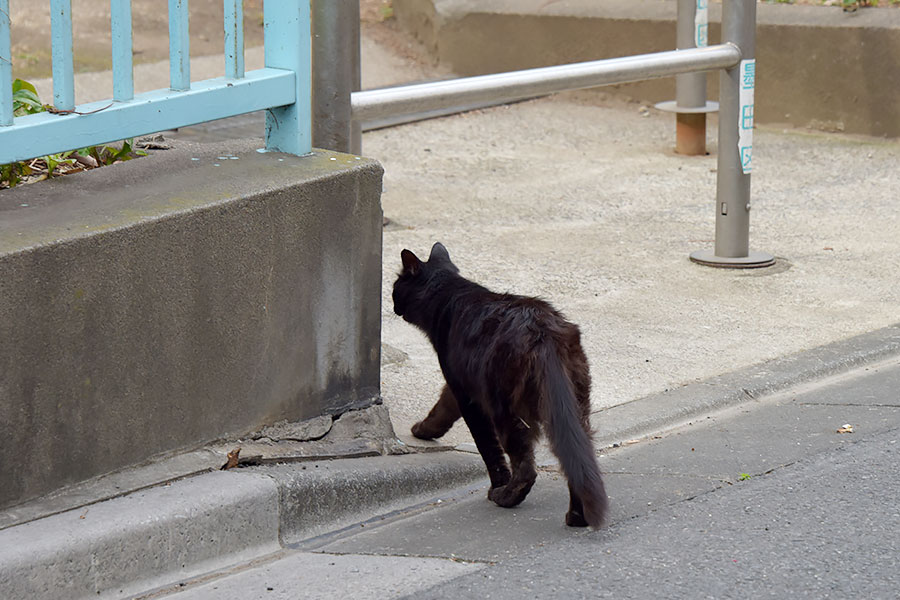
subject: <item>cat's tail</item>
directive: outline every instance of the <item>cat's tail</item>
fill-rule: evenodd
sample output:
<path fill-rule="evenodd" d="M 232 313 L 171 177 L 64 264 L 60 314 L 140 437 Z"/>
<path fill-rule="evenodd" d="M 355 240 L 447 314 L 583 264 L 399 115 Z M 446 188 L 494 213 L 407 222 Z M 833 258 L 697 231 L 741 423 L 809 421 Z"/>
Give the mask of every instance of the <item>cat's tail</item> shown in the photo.
<path fill-rule="evenodd" d="M 583 515 L 567 514 L 567 524 L 578 525 L 578 518 L 582 515 L 587 525 L 597 529 L 605 521 L 608 504 L 607 497 L 594 451 L 591 435 L 586 429 L 587 423 L 583 420 L 572 382 L 561 361 L 557 350 L 553 344 L 546 344 L 543 349 L 544 379 L 544 394 L 543 403 L 546 416 L 546 428 L 552 451 L 557 457 L 569 483 L 570 491 L 581 500 Z M 578 505 L 572 505 L 571 509 L 577 513 Z M 571 517 L 575 522 L 568 522 Z"/>

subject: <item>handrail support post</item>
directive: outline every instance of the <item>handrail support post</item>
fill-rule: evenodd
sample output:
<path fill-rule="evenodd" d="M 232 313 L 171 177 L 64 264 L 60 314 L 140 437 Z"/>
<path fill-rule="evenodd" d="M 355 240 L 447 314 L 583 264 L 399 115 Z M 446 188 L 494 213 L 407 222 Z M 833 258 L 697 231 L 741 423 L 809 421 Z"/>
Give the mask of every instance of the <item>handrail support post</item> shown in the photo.
<path fill-rule="evenodd" d="M 723 0 L 722 43 L 732 43 L 741 50 L 740 64 L 720 71 L 718 152 L 717 165 L 716 216 L 715 247 L 713 251 L 696 251 L 690 254 L 691 261 L 708 266 L 734 268 L 766 267 L 775 263 L 774 256 L 763 252 L 749 252 L 749 218 L 751 206 L 751 184 L 754 95 L 756 78 L 755 55 L 756 1 Z"/>
<path fill-rule="evenodd" d="M 312 66 L 313 146 L 341 152 L 361 154 L 361 132 L 360 123 L 352 119 L 351 98 L 352 92 L 360 89 L 360 0 L 312 0 Z"/>
<path fill-rule="evenodd" d="M 707 72 L 693 72 L 676 75 L 676 100 L 661 102 L 655 105 L 657 109 L 676 113 L 676 135 L 675 150 L 678 154 L 690 156 L 706 156 L 707 113 L 718 111 L 718 102 L 707 101 Z M 677 28 L 676 45 L 677 49 L 700 48 L 708 46 L 708 0 L 678 0 L 677 11 Z"/>

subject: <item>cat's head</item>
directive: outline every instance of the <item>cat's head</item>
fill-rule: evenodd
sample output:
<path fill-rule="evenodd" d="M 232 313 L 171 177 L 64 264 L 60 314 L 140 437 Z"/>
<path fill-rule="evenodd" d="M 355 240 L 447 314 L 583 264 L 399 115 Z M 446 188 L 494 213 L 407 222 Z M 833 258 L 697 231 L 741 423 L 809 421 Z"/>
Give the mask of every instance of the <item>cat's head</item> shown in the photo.
<path fill-rule="evenodd" d="M 447 249 L 438 241 L 432 248 L 428 260 L 423 262 L 411 251 L 406 248 L 401 253 L 402 269 L 394 283 L 393 292 L 394 312 L 411 323 L 417 323 L 416 317 L 424 302 L 436 289 L 438 284 L 448 276 L 457 274 L 459 270 L 451 261 Z"/>

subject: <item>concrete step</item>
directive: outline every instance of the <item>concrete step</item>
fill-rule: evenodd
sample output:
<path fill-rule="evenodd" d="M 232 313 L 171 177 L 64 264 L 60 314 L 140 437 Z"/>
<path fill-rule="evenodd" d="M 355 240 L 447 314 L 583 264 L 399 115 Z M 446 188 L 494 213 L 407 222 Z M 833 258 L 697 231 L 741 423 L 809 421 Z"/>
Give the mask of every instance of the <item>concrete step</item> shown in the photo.
<path fill-rule="evenodd" d="M 900 86 L 900 10 L 885 8 L 845 12 L 839 7 L 761 3 L 758 7 L 756 56 L 758 76 L 755 117 L 757 122 L 889 137 L 900 137 L 900 100 L 895 92 Z M 561 3 L 542 0 L 394 0 L 393 7 L 400 23 L 416 35 L 441 65 L 463 76 L 468 76 L 676 49 L 676 0 L 569 0 Z M 660 79 L 614 87 L 625 96 L 651 104 L 674 99 L 674 80 Z M 721 3 L 710 3 L 710 44 L 720 40 Z M 708 98 L 715 99 L 718 93 L 718 73 L 711 73 L 708 79 Z"/>

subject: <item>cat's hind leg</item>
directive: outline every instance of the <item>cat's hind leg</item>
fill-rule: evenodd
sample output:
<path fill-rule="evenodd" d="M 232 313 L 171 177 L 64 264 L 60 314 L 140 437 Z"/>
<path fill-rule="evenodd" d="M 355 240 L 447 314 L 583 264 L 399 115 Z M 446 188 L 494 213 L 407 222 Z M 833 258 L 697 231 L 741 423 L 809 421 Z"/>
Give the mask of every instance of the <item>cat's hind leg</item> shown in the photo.
<path fill-rule="evenodd" d="M 510 479 L 511 474 L 502 448 L 495 432 L 491 418 L 481 407 L 456 391 L 454 391 L 459 409 L 469 429 L 478 450 L 486 466 L 491 483 L 491 490 L 506 485 Z"/>
<path fill-rule="evenodd" d="M 536 480 L 537 474 L 534 457 L 534 446 L 537 436 L 537 425 L 533 429 L 523 420 L 515 416 L 502 419 L 503 424 L 500 431 L 501 443 L 509 456 L 512 468 L 512 476 L 510 480 L 505 486 L 492 489 L 489 493 L 488 498 L 500 506 L 509 508 L 520 504 L 530 491 Z"/>
<path fill-rule="evenodd" d="M 570 500 L 569 509 L 565 516 L 565 522 L 567 526 L 574 527 L 587 527 L 588 524 L 584 517 L 584 510 L 582 500 L 569 483 Z"/>
<path fill-rule="evenodd" d="M 427 440 L 432 440 L 443 436 L 461 416 L 458 402 L 449 387 L 445 384 L 437 402 L 426 417 L 412 426 L 411 431 L 416 438 Z"/>

